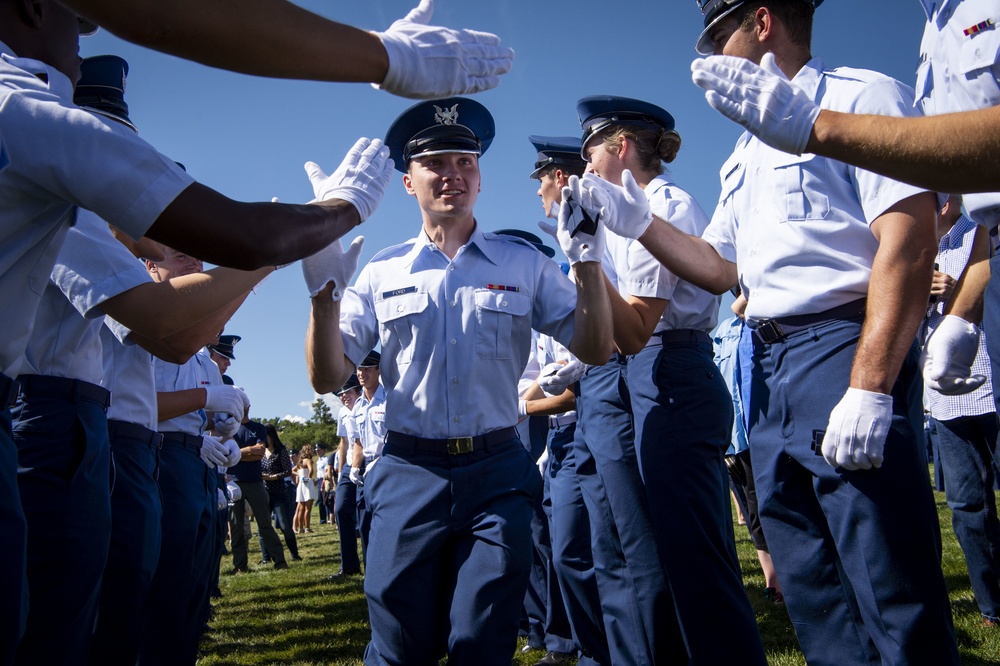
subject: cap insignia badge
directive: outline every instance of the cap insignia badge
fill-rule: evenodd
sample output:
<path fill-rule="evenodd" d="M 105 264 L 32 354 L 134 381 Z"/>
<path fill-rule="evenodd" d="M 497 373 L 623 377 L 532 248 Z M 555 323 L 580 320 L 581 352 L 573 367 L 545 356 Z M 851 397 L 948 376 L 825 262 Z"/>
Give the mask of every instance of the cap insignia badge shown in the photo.
<path fill-rule="evenodd" d="M 446 125 L 452 125 L 457 123 L 458 119 L 458 112 L 457 110 L 458 104 L 454 104 L 450 109 L 443 109 L 435 104 L 435 121 L 439 124 Z"/>

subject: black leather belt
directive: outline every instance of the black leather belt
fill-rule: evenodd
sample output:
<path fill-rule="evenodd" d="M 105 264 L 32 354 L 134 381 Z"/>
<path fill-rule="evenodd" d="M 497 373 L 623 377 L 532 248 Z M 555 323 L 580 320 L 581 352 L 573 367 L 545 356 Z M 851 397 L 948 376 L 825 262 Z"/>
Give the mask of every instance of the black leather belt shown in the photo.
<path fill-rule="evenodd" d="M 755 346 L 762 344 L 771 344 L 783 340 L 789 335 L 827 321 L 864 318 L 866 310 L 867 298 L 863 298 L 817 313 L 762 320 L 753 330 Z"/>
<path fill-rule="evenodd" d="M 507 427 L 476 436 L 442 439 L 434 439 L 418 437 L 393 431 L 387 433 L 386 444 L 406 447 L 417 453 L 458 455 L 478 451 L 487 450 L 491 447 L 517 438 L 516 427 Z"/>
<path fill-rule="evenodd" d="M 106 410 L 110 403 L 110 392 L 102 387 L 82 380 L 40 375 L 20 375 L 17 379 L 21 393 L 29 397 L 34 394 L 65 399 L 73 402 L 86 401 L 96 403 Z"/>
<path fill-rule="evenodd" d="M 118 438 L 124 438 L 137 440 L 145 443 L 152 447 L 157 448 L 161 447 L 162 437 L 158 432 L 134 423 L 109 418 L 108 423 L 109 435 L 112 441 Z"/>
<path fill-rule="evenodd" d="M 16 401 L 17 396 L 19 392 L 19 386 L 17 381 L 9 377 L 4 374 L 0 373 L 0 397 L 3 401 L 3 409 L 12 406 Z"/>
<path fill-rule="evenodd" d="M 698 343 L 712 345 L 712 338 L 704 331 L 692 329 L 673 329 L 653 333 L 653 337 L 658 337 L 663 344 L 682 343 Z"/>
<path fill-rule="evenodd" d="M 164 445 L 177 445 L 200 450 L 203 443 L 202 436 L 198 435 L 197 436 L 175 431 L 160 433 L 162 437 L 162 441 Z"/>

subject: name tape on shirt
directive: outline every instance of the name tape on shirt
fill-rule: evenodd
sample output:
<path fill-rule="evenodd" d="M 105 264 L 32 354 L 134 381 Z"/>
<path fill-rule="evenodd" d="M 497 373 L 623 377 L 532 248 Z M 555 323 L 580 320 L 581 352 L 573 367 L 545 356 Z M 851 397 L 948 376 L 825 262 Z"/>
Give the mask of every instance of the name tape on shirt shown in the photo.
<path fill-rule="evenodd" d="M 382 298 L 385 299 L 393 297 L 399 296 L 410 293 L 414 293 L 418 290 L 416 286 L 410 286 L 394 290 L 388 291 L 382 293 Z"/>

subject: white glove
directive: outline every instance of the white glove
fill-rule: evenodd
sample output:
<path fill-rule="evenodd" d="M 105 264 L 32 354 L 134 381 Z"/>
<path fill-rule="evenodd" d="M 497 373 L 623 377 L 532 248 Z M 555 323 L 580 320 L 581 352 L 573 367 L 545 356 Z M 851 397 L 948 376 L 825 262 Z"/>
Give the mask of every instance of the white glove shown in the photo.
<path fill-rule="evenodd" d="M 228 385 L 206 386 L 206 401 L 204 409 L 210 412 L 219 412 L 231 415 L 238 421 L 242 421 L 245 414 L 245 405 L 249 404 L 249 400 L 242 390 Z"/>
<path fill-rule="evenodd" d="M 546 217 L 552 219 L 558 220 L 559 214 L 561 207 L 561 202 L 557 201 L 553 201 L 550 205 L 546 213 Z"/>
<path fill-rule="evenodd" d="M 494 88 L 499 84 L 500 76 L 510 70 L 514 54 L 512 49 L 500 46 L 500 38 L 491 33 L 468 30 L 457 30 L 427 25 L 433 12 L 433 0 L 421 0 L 420 4 L 401 19 L 393 23 L 385 33 L 376 33 L 381 40 L 389 59 L 388 73 L 382 83 L 372 86 L 400 96 L 418 99 L 433 99 L 473 93 Z"/>
<path fill-rule="evenodd" d="M 579 178 L 571 175 L 568 185 L 562 190 L 563 200 L 559 214 L 558 227 L 553 227 L 543 222 L 539 222 L 539 228 L 556 238 L 571 264 L 590 261 L 599 262 L 603 259 L 605 244 L 605 231 L 600 221 L 602 209 L 602 204 L 597 198 L 600 194 L 599 190 L 582 186 Z M 591 229 L 585 228 L 589 221 Z"/>
<path fill-rule="evenodd" d="M 549 450 L 548 446 L 546 446 L 538 460 L 536 461 L 536 465 L 541 475 L 544 476 L 545 474 L 545 470 L 549 457 Z"/>
<path fill-rule="evenodd" d="M 208 435 L 202 436 L 203 442 L 199 453 L 201 458 L 207 466 L 214 469 L 218 466 L 226 466 L 226 450 L 219 439 Z"/>
<path fill-rule="evenodd" d="M 518 416 L 520 420 L 528 416 L 527 411 L 527 401 L 523 399 L 518 399 Z"/>
<path fill-rule="evenodd" d="M 558 395 L 562 393 L 581 378 L 591 366 L 580 361 L 573 357 L 566 364 L 550 364 L 544 367 L 537 380 L 539 385 L 547 394 Z M 552 368 L 556 365 L 560 367 Z"/>
<path fill-rule="evenodd" d="M 229 495 L 231 501 L 235 503 L 242 499 L 242 491 L 239 485 L 234 481 L 229 481 L 227 484 L 227 488 Z"/>
<path fill-rule="evenodd" d="M 229 414 L 225 413 L 216 413 L 214 417 L 214 428 L 219 435 L 224 439 L 231 439 L 238 431 L 241 424 L 236 418 Z"/>
<path fill-rule="evenodd" d="M 379 204 L 392 175 L 394 164 L 389 157 L 390 152 L 380 139 L 372 140 L 362 137 L 353 146 L 335 172 L 328 176 L 315 162 L 306 162 L 304 167 L 312 185 L 316 201 L 331 199 L 341 199 L 349 202 L 358 210 L 362 223 L 372 214 Z"/>
<path fill-rule="evenodd" d="M 889 395 L 849 387 L 843 398 L 832 410 L 821 448 L 823 456 L 831 466 L 851 470 L 878 468 L 882 465 L 884 444 L 891 425 L 893 400 Z"/>
<path fill-rule="evenodd" d="M 222 444 L 226 453 L 226 459 L 224 466 L 228 468 L 233 466 L 240 462 L 241 458 L 241 451 L 239 445 L 232 439 L 225 439 Z"/>
<path fill-rule="evenodd" d="M 221 488 L 217 490 L 217 506 L 218 510 L 223 511 L 228 505 L 228 500 Z"/>
<path fill-rule="evenodd" d="M 358 467 L 352 466 L 350 471 L 349 478 L 351 482 L 358 486 L 364 486 L 363 476 L 362 472 Z"/>
<path fill-rule="evenodd" d="M 637 239 L 646 231 L 652 222 L 653 217 L 646 194 L 636 181 L 630 171 L 626 169 L 622 174 L 622 186 L 618 186 L 592 174 L 585 174 L 581 184 L 601 193 L 596 196 L 603 207 L 601 220 L 611 231 L 623 237 Z"/>
<path fill-rule="evenodd" d="M 715 56 L 695 60 L 692 64 L 693 81 L 705 90 L 708 103 L 728 118 L 738 123 L 765 143 L 777 149 L 798 155 L 804 152 L 813 126 L 821 110 L 803 91 L 791 84 L 776 64 L 772 52 L 763 56 L 760 66 L 741 57 Z"/>
<path fill-rule="evenodd" d="M 357 268 L 361 251 L 365 240 L 363 236 L 358 236 L 352 242 L 347 252 L 344 252 L 341 241 L 337 240 L 315 254 L 302 260 L 302 270 L 311 298 L 316 296 L 327 284 L 332 282 L 334 286 L 332 298 L 335 302 L 341 300 Z"/>
<path fill-rule="evenodd" d="M 957 395 L 967 393 L 976 389 L 986 381 L 986 375 L 971 375 L 973 365 L 979 348 L 979 328 L 958 316 L 948 315 L 942 317 L 934 331 L 925 343 L 921 356 L 921 362 L 925 384 L 932 389 L 946 395 Z"/>

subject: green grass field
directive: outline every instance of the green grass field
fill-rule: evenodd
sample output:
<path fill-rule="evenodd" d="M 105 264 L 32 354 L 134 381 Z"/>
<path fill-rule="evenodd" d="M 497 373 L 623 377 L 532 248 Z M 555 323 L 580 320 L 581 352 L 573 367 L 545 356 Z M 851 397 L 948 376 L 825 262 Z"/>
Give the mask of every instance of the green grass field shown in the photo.
<path fill-rule="evenodd" d="M 322 664 L 359 665 L 368 639 L 367 614 L 361 577 L 332 582 L 327 577 L 339 569 L 337 529 L 332 525 L 319 525 L 317 510 L 313 510 L 313 534 L 298 535 L 302 562 L 290 562 L 289 570 L 273 571 L 270 565 L 252 566 L 249 574 L 230 576 L 231 558 L 223 557 L 221 584 L 224 597 L 215 602 L 212 629 L 203 642 L 200 664 L 287 664 L 300 666 Z M 966 570 L 964 558 L 951 529 L 951 516 L 942 492 L 936 494 L 943 541 L 943 568 L 950 594 L 958 640 L 964 665 L 1000 664 L 1000 628 L 984 628 L 973 597 Z M 805 664 L 784 607 L 766 604 L 763 597 L 764 584 L 755 553 L 745 528 L 737 525 L 735 529 L 745 584 L 756 613 L 770 664 L 785 666 Z M 543 655 L 541 651 L 513 655 L 513 664 L 532 665 Z M 250 562 L 258 562 L 257 539 L 252 538 Z M 719 627 L 720 638 L 724 639 L 725 627 Z"/>

